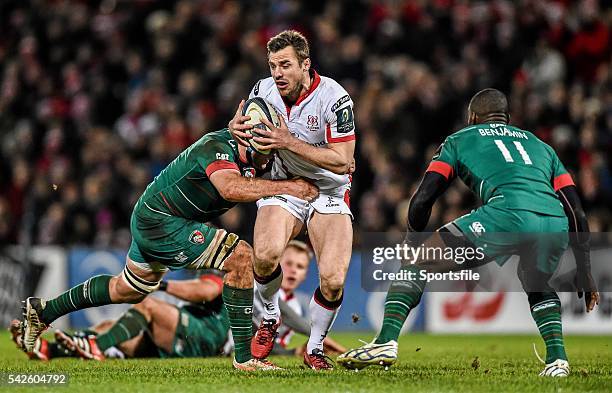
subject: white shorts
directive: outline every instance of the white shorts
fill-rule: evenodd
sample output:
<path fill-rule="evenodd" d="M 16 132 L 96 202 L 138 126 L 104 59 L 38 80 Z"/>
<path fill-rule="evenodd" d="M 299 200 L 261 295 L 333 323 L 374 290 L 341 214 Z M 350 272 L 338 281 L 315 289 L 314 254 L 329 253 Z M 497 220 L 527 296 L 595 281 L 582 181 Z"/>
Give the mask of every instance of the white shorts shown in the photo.
<path fill-rule="evenodd" d="M 340 214 L 349 215 L 353 220 L 353 216 L 350 209 L 350 199 L 349 194 L 351 186 L 350 183 L 346 185 L 335 189 L 322 191 L 316 199 L 310 203 L 302 199 L 289 195 L 284 194 L 264 198 L 257 200 L 257 205 L 258 209 L 264 206 L 280 206 L 297 218 L 302 222 L 307 224 L 315 211 L 321 214 Z"/>

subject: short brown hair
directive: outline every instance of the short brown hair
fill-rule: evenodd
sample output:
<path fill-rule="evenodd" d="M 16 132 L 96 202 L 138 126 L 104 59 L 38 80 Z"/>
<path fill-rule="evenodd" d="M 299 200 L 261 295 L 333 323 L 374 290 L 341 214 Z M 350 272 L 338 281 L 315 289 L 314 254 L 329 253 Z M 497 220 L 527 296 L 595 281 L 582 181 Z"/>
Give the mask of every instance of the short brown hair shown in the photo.
<path fill-rule="evenodd" d="M 293 47 L 297 55 L 298 60 L 300 64 L 306 59 L 310 57 L 309 50 L 309 45 L 307 39 L 300 32 L 293 30 L 285 30 L 270 39 L 267 44 L 268 55 L 279 51 L 289 46 Z"/>

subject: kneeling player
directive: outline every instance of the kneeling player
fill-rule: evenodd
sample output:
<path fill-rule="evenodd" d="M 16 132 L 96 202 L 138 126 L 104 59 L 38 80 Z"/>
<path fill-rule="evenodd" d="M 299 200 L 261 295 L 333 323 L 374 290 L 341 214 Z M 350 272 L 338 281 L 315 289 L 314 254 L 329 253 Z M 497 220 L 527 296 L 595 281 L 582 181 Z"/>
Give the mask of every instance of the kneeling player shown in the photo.
<path fill-rule="evenodd" d="M 189 303 L 179 307 L 155 297 L 147 297 L 141 302 L 133 306 L 116 321 L 105 321 L 90 329 L 72 335 L 59 330 L 55 332 L 56 341 L 52 342 L 40 337 L 30 358 L 49 361 L 51 358 L 76 356 L 85 359 L 102 360 L 106 357 L 123 358 L 159 357 L 164 358 L 191 357 L 207 357 L 219 354 L 228 337 L 229 323 L 227 312 L 222 303 L 223 280 L 214 270 L 205 271 L 197 280 L 162 281 L 159 289 Z M 20 322 L 14 320 L 11 327 L 14 342 L 19 345 L 21 341 L 20 331 L 16 328 Z"/>
<path fill-rule="evenodd" d="M 228 129 L 207 134 L 183 152 L 159 174 L 147 188 L 136 204 L 131 219 L 132 242 L 123 272 L 117 276 L 103 275 L 96 276 L 53 299 L 28 298 L 25 302 L 23 344 L 25 352 L 32 352 L 38 337 L 57 318 L 80 309 L 118 303 L 139 303 L 146 296 L 157 289 L 163 276 L 168 270 L 213 268 L 227 271 L 224 280 L 223 296 L 236 343 L 235 367 L 242 370 L 269 369 L 275 367 L 269 362 L 252 358 L 249 347 L 251 336 L 251 315 L 253 296 L 253 251 L 249 244 L 240 240 L 237 235 L 203 224 L 221 215 L 239 202 L 250 202 L 284 192 L 309 201 L 318 195 L 318 188 L 303 180 L 273 181 L 253 178 L 268 166 L 271 155 L 262 155 L 234 142 Z"/>
<path fill-rule="evenodd" d="M 578 291 L 580 297 L 584 291 L 587 313 L 598 303 L 599 296 L 590 273 L 588 225 L 573 182 L 554 151 L 530 132 L 508 125 L 509 117 L 506 96 L 495 89 L 486 89 L 473 96 L 468 109 L 469 126 L 449 136 L 434 157 L 419 187 L 411 199 L 408 217 L 408 231 L 423 231 L 427 224 L 432 207 L 436 199 L 443 194 L 452 180 L 457 176 L 476 193 L 483 203 L 480 208 L 444 226 L 424 243 L 425 248 L 440 248 L 461 246 L 482 247 L 487 258 L 483 263 L 493 260 L 503 263 L 512 255 L 520 255 L 519 278 L 528 297 L 532 316 L 546 344 L 546 367 L 539 375 L 556 377 L 569 375 L 569 367 L 562 337 L 561 306 L 558 296 L 548 282 L 568 244 L 568 230 L 573 233 L 571 244 L 576 258 Z M 426 283 L 419 279 L 412 281 L 396 281 L 392 283 L 386 299 L 382 329 L 373 342 L 345 353 L 337 359 L 340 363 L 350 368 L 359 368 L 374 364 L 388 366 L 396 362 L 399 333 L 409 312 L 419 304 Z M 402 266 L 403 270 L 417 273 L 421 270 L 437 272 L 465 269 L 467 265 L 459 265 L 452 260 L 433 260 L 419 259 L 415 264 Z M 483 236 L 493 232 L 507 232 L 503 237 Z M 543 240 L 527 234 L 550 233 Z"/>

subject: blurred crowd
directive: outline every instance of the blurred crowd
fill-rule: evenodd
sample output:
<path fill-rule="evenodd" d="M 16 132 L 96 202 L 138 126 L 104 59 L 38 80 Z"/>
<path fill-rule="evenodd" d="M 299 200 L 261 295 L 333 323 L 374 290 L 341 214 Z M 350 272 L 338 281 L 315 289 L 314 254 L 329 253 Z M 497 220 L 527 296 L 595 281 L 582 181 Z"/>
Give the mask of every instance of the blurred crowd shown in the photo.
<path fill-rule="evenodd" d="M 205 133 L 225 127 L 239 103 L 257 80 L 268 76 L 265 45 L 268 38 L 289 27 L 303 32 L 310 40 L 313 65 L 320 74 L 334 78 L 348 90 L 354 101 L 358 136 L 356 156 L 357 166 L 351 200 L 357 234 L 372 231 L 402 231 L 409 198 L 433 153 L 446 136 L 464 126 L 467 101 L 478 89 L 493 86 L 509 94 L 512 124 L 532 131 L 556 149 L 578 185 L 593 231 L 612 230 L 612 178 L 610 171 L 612 144 L 612 68 L 610 27 L 612 23 L 610 2 L 557 0 L 485 1 L 453 0 L 238 1 L 224 0 L 181 1 L 111 0 L 2 0 L 0 4 L 0 243 L 81 244 L 127 248 L 130 240 L 129 221 L 132 206 L 152 178 L 181 151 Z M 477 200 L 457 181 L 433 208 L 431 229 L 473 209 Z M 251 238 L 255 210 L 253 204 L 234 208 L 217 223 Z"/>

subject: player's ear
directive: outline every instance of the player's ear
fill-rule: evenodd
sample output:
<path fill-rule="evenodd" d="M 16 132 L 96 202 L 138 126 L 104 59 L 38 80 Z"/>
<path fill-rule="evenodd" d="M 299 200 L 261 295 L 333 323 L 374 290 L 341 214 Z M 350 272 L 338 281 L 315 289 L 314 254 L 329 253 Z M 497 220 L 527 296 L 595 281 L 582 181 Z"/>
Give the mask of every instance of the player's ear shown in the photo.
<path fill-rule="evenodd" d="M 468 125 L 472 125 L 476 124 L 476 114 L 474 112 L 470 111 L 468 113 Z"/>
<path fill-rule="evenodd" d="M 303 60 L 302 64 L 302 68 L 304 72 L 310 71 L 309 70 L 311 66 L 311 62 L 310 58 L 307 58 Z"/>

